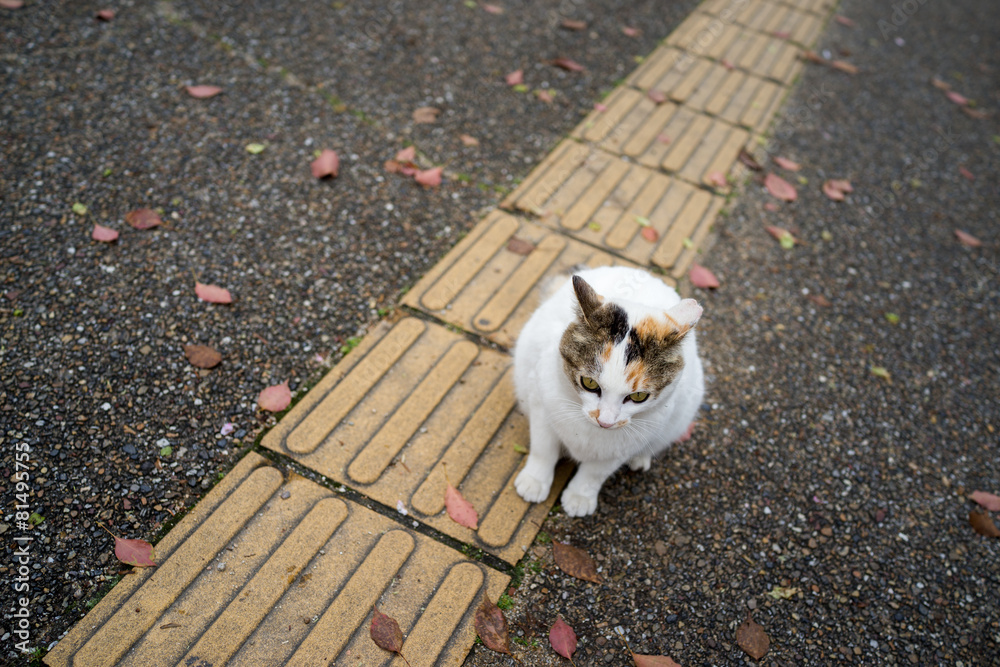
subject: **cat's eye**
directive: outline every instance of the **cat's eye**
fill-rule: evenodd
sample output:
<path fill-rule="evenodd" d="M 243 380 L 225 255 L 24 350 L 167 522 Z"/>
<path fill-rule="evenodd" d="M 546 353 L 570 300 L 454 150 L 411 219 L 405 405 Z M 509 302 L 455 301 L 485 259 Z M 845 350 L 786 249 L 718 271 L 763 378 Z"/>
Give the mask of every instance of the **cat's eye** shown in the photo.
<path fill-rule="evenodd" d="M 582 386 L 587 390 L 593 392 L 600 392 L 600 387 L 596 380 L 592 378 L 588 377 L 581 377 L 580 381 Z"/>
<path fill-rule="evenodd" d="M 629 395 L 628 394 L 628 399 L 636 403 L 641 403 L 645 401 L 650 395 L 646 392 L 635 392 Z"/>

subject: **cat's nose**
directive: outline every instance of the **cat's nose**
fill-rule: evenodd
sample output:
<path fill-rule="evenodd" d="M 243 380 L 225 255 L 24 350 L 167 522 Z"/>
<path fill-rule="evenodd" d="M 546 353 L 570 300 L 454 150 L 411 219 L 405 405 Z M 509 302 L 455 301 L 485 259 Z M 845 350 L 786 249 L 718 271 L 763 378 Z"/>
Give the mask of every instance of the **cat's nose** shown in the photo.
<path fill-rule="evenodd" d="M 598 418 L 597 421 L 600 427 L 605 428 L 605 429 L 610 428 L 614 426 L 614 422 L 607 423 Z"/>

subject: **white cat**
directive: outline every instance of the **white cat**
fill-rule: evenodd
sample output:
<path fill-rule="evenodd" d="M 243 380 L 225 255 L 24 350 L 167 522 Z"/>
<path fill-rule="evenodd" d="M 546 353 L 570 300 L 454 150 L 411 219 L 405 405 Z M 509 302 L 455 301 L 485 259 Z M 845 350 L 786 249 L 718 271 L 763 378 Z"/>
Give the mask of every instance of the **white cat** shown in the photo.
<path fill-rule="evenodd" d="M 579 271 L 540 305 L 520 333 L 514 352 L 516 394 L 522 411 L 530 418 L 530 453 L 514 484 L 518 494 L 529 502 L 542 502 L 549 494 L 556 464 L 563 450 L 580 465 L 561 496 L 562 507 L 569 516 L 584 516 L 595 512 L 599 490 L 608 477 L 627 461 L 633 470 L 648 470 L 652 458 L 684 435 L 695 416 L 704 395 L 703 369 L 697 354 L 694 328 L 703 310 L 693 299 L 681 300 L 676 291 L 645 271 L 622 267 L 606 267 Z"/>

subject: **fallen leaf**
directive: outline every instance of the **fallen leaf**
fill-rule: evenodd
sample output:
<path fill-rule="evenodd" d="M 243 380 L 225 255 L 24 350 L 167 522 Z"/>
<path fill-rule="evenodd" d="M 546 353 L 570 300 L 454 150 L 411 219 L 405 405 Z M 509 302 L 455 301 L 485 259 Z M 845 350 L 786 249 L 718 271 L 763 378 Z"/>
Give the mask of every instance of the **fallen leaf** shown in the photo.
<path fill-rule="evenodd" d="M 664 92 L 657 90 L 653 89 L 647 92 L 647 96 L 650 100 L 657 104 L 663 104 L 668 100 L 667 96 Z"/>
<path fill-rule="evenodd" d="M 767 226 L 765 228 L 768 233 L 778 241 L 782 248 L 787 249 L 792 249 L 796 243 L 795 237 L 786 229 L 775 226 Z"/>
<path fill-rule="evenodd" d="M 788 171 L 797 172 L 801 169 L 801 165 L 798 163 L 786 158 L 779 156 L 775 156 L 772 161 L 779 167 Z"/>
<path fill-rule="evenodd" d="M 539 100 L 544 102 L 550 104 L 552 103 L 554 99 L 552 94 L 549 90 L 545 89 L 537 89 L 533 92 Z"/>
<path fill-rule="evenodd" d="M 511 655 L 509 641 L 507 622 L 502 611 L 485 595 L 482 602 L 476 611 L 474 618 L 474 626 L 478 635 L 485 646 L 496 652 Z"/>
<path fill-rule="evenodd" d="M 119 232 L 115 230 L 95 223 L 94 228 L 92 231 L 92 239 L 96 241 L 109 243 L 117 240 L 119 236 Z"/>
<path fill-rule="evenodd" d="M 601 103 L 595 103 L 594 105 L 594 109 L 599 112 L 604 112 L 607 110 L 607 106 Z"/>
<path fill-rule="evenodd" d="M 409 664 L 405 657 L 401 654 L 401 650 L 403 642 L 403 637 L 397 621 L 393 618 L 380 612 L 377 607 L 373 607 L 373 615 L 370 627 L 370 635 L 375 644 L 384 650 L 396 653 L 400 655 L 408 665 Z"/>
<path fill-rule="evenodd" d="M 487 12 L 495 15 L 499 15 L 504 13 L 504 8 L 495 4 L 483 3 L 482 6 L 483 10 Z"/>
<path fill-rule="evenodd" d="M 549 61 L 549 64 L 568 71 L 577 72 L 585 71 L 585 67 L 573 60 L 568 58 L 564 58 L 560 57 Z"/>
<path fill-rule="evenodd" d="M 696 287 L 707 289 L 718 288 L 720 284 L 716 276 L 708 269 L 697 264 L 692 264 L 688 276 L 692 284 Z"/>
<path fill-rule="evenodd" d="M 558 541 L 552 541 L 553 556 L 556 564 L 564 573 L 579 579 L 596 583 L 602 583 L 596 569 L 596 564 L 586 551 Z"/>
<path fill-rule="evenodd" d="M 311 172 L 314 178 L 320 179 L 329 176 L 335 179 L 339 174 L 339 157 L 336 151 L 329 149 L 323 149 L 318 157 L 310 163 Z"/>
<path fill-rule="evenodd" d="M 172 628 L 183 627 L 179 624 L 175 623 L 170 622 L 172 623 L 167 623 L 158 627 L 161 629 L 168 629 Z"/>
<path fill-rule="evenodd" d="M 584 30 L 588 27 L 586 21 L 563 18 L 560 24 L 562 28 L 573 31 L 579 31 Z"/>
<path fill-rule="evenodd" d="M 228 304 L 232 303 L 232 297 L 229 290 L 215 285 L 203 284 L 196 281 L 195 290 L 196 296 L 200 299 L 207 302 L 221 304 Z"/>
<path fill-rule="evenodd" d="M 781 200 L 788 201 L 795 201 L 797 198 L 797 192 L 794 186 L 787 181 L 773 173 L 768 173 L 765 179 L 764 184 L 770 194 Z"/>
<path fill-rule="evenodd" d="M 528 255 L 537 247 L 532 243 L 513 235 L 508 242 L 506 249 L 511 252 L 521 255 Z"/>
<path fill-rule="evenodd" d="M 19 9 L 23 7 L 23 0 L 0 0 L 0 8 L 15 10 L 13 9 Z"/>
<path fill-rule="evenodd" d="M 741 623 L 736 632 L 736 640 L 741 649 L 751 657 L 756 660 L 761 659 L 767 652 L 769 648 L 769 638 L 763 628 L 758 624 L 748 615 L 746 619 Z"/>
<path fill-rule="evenodd" d="M 478 139 L 470 135 L 466 134 L 460 134 L 459 138 L 463 145 L 471 147 L 479 146 L 480 143 Z"/>
<path fill-rule="evenodd" d="M 249 153 L 253 155 L 259 154 L 265 150 L 266 146 L 260 143 L 251 143 L 245 146 L 245 150 Z"/>
<path fill-rule="evenodd" d="M 203 345 L 192 344 L 190 345 L 185 345 L 183 349 L 187 359 L 193 366 L 203 369 L 210 369 L 218 365 L 222 359 L 222 355 L 211 347 Z"/>
<path fill-rule="evenodd" d="M 969 102 L 968 98 L 952 90 L 946 91 L 946 95 L 950 101 L 961 106 L 966 106 Z"/>
<path fill-rule="evenodd" d="M 577 646 L 577 639 L 575 634 L 571 627 L 562 620 L 560 616 L 556 621 L 551 628 L 549 634 L 549 639 L 551 647 L 560 655 L 571 660 Z"/>
<path fill-rule="evenodd" d="M 641 30 L 633 27 L 627 26 L 622 26 L 622 33 L 629 37 L 636 37 L 641 34 Z"/>
<path fill-rule="evenodd" d="M 659 239 L 659 232 L 654 228 L 650 226 L 646 226 L 641 229 L 641 234 L 644 239 L 651 243 L 656 243 Z"/>
<path fill-rule="evenodd" d="M 285 410 L 289 405 L 291 401 L 291 393 L 288 383 L 288 379 L 286 381 L 278 385 L 269 386 L 260 392 L 257 399 L 258 406 L 262 409 L 271 412 L 279 412 Z"/>
<path fill-rule="evenodd" d="M 891 375 L 888 370 L 884 367 L 878 366 L 871 366 L 869 370 L 872 375 L 882 378 L 891 383 Z"/>
<path fill-rule="evenodd" d="M 828 308 L 832 306 L 832 304 L 825 296 L 817 294 L 811 294 L 806 297 L 818 306 Z"/>
<path fill-rule="evenodd" d="M 856 27 L 856 23 L 851 19 L 845 16 L 841 15 L 835 15 L 834 18 L 839 24 L 852 28 Z"/>
<path fill-rule="evenodd" d="M 403 163 L 408 162 L 413 162 L 416 158 L 416 150 L 414 145 L 411 145 L 398 151 L 395 157 L 396 160 Z"/>
<path fill-rule="evenodd" d="M 719 171 L 714 171 L 707 175 L 706 180 L 709 185 L 720 188 L 728 186 L 728 183 L 725 174 Z"/>
<path fill-rule="evenodd" d="M 112 533 L 105 527 L 103 523 L 98 522 L 98 524 L 115 539 L 115 555 L 120 562 L 138 567 L 154 567 L 157 565 L 154 561 L 155 556 L 154 551 L 154 547 L 149 543 L 140 539 L 126 539 L 120 538 Z"/>
<path fill-rule="evenodd" d="M 632 658 L 636 667 L 680 667 L 680 665 L 668 657 L 664 656 L 641 655 L 633 652 L 629 649 Z"/>
<path fill-rule="evenodd" d="M 846 179 L 830 179 L 829 182 L 831 186 L 845 193 L 850 193 L 854 191 L 852 184 Z"/>
<path fill-rule="evenodd" d="M 768 201 L 764 205 L 764 209 L 771 212 L 775 212 L 781 209 L 777 203 Z"/>
<path fill-rule="evenodd" d="M 744 149 L 741 149 L 738 156 L 740 162 L 753 171 L 762 171 L 763 167 L 756 159 L 754 156 Z"/>
<path fill-rule="evenodd" d="M 792 588 L 779 586 L 775 586 L 766 594 L 776 600 L 782 599 L 786 600 L 790 599 L 800 592 L 800 589 L 792 587 Z"/>
<path fill-rule="evenodd" d="M 975 510 L 971 510 L 969 516 L 969 521 L 975 531 L 979 534 L 988 537 L 1000 537 L 1000 531 L 995 524 L 989 515 Z"/>
<path fill-rule="evenodd" d="M 931 83 L 934 87 L 944 91 L 950 91 L 952 86 L 948 83 L 936 77 L 932 77 Z"/>
<path fill-rule="evenodd" d="M 790 37 L 790 33 L 787 31 L 775 31 L 771 33 L 775 38 L 780 39 L 787 39 Z"/>
<path fill-rule="evenodd" d="M 959 166 L 958 170 L 961 175 L 968 180 L 973 181 L 975 180 L 975 175 L 964 166 Z"/>
<path fill-rule="evenodd" d="M 976 237 L 964 231 L 956 229 L 954 232 L 960 243 L 968 247 L 978 247 L 982 246 L 982 242 Z"/>
<path fill-rule="evenodd" d="M 804 60 L 817 64 L 828 65 L 829 63 L 827 60 L 815 52 L 811 50 L 806 50 L 800 53 L 800 57 Z"/>
<path fill-rule="evenodd" d="M 158 213 L 151 209 L 143 208 L 131 211 L 125 215 L 125 221 L 131 226 L 136 229 L 141 230 L 149 229 L 160 225 L 162 221 Z"/>
<path fill-rule="evenodd" d="M 735 65 L 727 59 L 720 60 L 720 63 L 726 70 L 731 71 L 735 69 Z"/>
<path fill-rule="evenodd" d="M 193 97 L 199 99 L 205 99 L 213 97 L 221 93 L 223 88 L 211 85 L 194 85 L 192 86 L 186 86 L 185 88 L 188 94 Z"/>
<path fill-rule="evenodd" d="M 114 19 L 115 15 L 115 11 L 108 9 L 104 9 L 99 11 L 95 14 L 95 18 L 102 21 L 109 22 Z"/>
<path fill-rule="evenodd" d="M 661 133 L 657 135 L 657 141 L 663 144 L 670 144 L 672 140 L 671 139 L 670 137 Z"/>
<path fill-rule="evenodd" d="M 412 118 L 416 123 L 425 124 L 435 123 L 439 114 L 442 113 L 440 109 L 433 107 L 419 107 L 413 111 Z"/>
<path fill-rule="evenodd" d="M 523 76 L 523 69 L 518 69 L 511 72 L 506 75 L 505 78 L 506 83 L 511 86 L 522 84 L 524 79 Z"/>
<path fill-rule="evenodd" d="M 990 511 L 995 512 L 1000 512 L 1000 496 L 981 491 L 975 491 L 968 497 L 973 501 Z"/>
<path fill-rule="evenodd" d="M 851 75 L 857 74 L 859 70 L 856 66 L 848 62 L 841 60 L 833 60 L 828 64 L 833 68 Z"/>
<path fill-rule="evenodd" d="M 474 530 L 478 530 L 478 515 L 472 504 L 454 487 L 448 482 L 445 495 L 445 504 L 447 513 L 452 520 L 463 526 Z"/>
<path fill-rule="evenodd" d="M 970 117 L 980 120 L 989 117 L 989 113 L 987 111 L 979 109 L 974 109 L 967 106 L 960 107 L 964 113 Z"/>
<path fill-rule="evenodd" d="M 822 192 L 830 199 L 834 201 L 844 201 L 845 197 L 845 192 L 841 189 L 837 187 L 833 180 L 826 180 L 822 186 Z"/>
<path fill-rule="evenodd" d="M 435 167 L 430 169 L 418 171 L 414 176 L 416 182 L 425 187 L 433 187 L 440 186 L 442 182 L 443 167 Z"/>

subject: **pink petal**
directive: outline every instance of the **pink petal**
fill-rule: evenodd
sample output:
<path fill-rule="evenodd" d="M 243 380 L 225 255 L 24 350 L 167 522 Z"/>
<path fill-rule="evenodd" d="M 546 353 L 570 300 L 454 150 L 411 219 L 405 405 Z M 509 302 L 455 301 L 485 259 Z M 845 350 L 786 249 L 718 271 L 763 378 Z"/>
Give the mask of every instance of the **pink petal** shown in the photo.
<path fill-rule="evenodd" d="M 441 185 L 442 179 L 443 167 L 435 167 L 427 170 L 418 171 L 414 176 L 416 182 L 425 187 L 433 187 Z"/>
<path fill-rule="evenodd" d="M 109 9 L 105 9 L 97 12 L 95 18 L 103 21 L 108 22 L 114 19 L 115 15 L 114 11 Z"/>
<path fill-rule="evenodd" d="M 230 292 L 226 289 L 218 286 L 205 284 L 196 281 L 195 292 L 198 298 L 207 302 L 221 304 L 228 304 L 232 303 L 232 298 Z"/>
<path fill-rule="evenodd" d="M 482 8 L 488 13 L 498 15 L 504 13 L 504 8 L 500 6 L 493 4 L 483 3 Z"/>
<path fill-rule="evenodd" d="M 92 239 L 96 241 L 112 243 L 117 240 L 119 236 L 119 231 L 97 224 L 95 224 L 92 234 Z"/>
<path fill-rule="evenodd" d="M 636 37 L 641 34 L 641 30 L 633 27 L 627 26 L 622 27 L 622 33 L 629 37 Z"/>
<path fill-rule="evenodd" d="M 993 512 L 1000 512 L 1000 496 L 981 491 L 975 491 L 968 497 L 986 509 Z"/>
<path fill-rule="evenodd" d="M 770 193 L 777 198 L 786 201 L 795 201 L 797 198 L 797 191 L 790 183 L 773 173 L 768 173 L 764 181 L 765 186 Z"/>
<path fill-rule="evenodd" d="M 788 171 L 798 172 L 802 166 L 798 163 L 786 158 L 779 156 L 777 156 L 772 159 L 779 167 Z"/>
<path fill-rule="evenodd" d="M 291 393 L 287 380 L 281 384 L 270 386 L 261 391 L 258 396 L 257 402 L 259 407 L 264 410 L 271 412 L 279 412 L 285 409 L 290 405 L 291 399 Z"/>
<path fill-rule="evenodd" d="M 845 195 L 843 191 L 835 186 L 832 180 L 828 180 L 823 183 L 822 188 L 823 193 L 830 199 L 834 201 L 844 201 Z"/>
<path fill-rule="evenodd" d="M 549 640 L 552 647 L 558 654 L 570 660 L 577 647 L 577 638 L 573 629 L 558 616 L 550 631 L 549 636 Z"/>
<path fill-rule="evenodd" d="M 506 75 L 505 78 L 506 83 L 511 86 L 522 84 L 524 79 L 523 76 L 523 69 L 518 69 L 511 72 Z"/>
<path fill-rule="evenodd" d="M 693 264 L 690 269 L 688 275 L 692 285 L 703 289 L 718 288 L 720 284 L 716 276 L 709 269 L 697 264 Z"/>
<path fill-rule="evenodd" d="M 23 0 L 0 0 L 0 8 L 7 9 L 19 9 L 23 7 Z"/>
<path fill-rule="evenodd" d="M 323 178 L 329 176 L 336 178 L 339 173 L 339 157 L 335 150 L 327 149 L 323 149 L 321 153 L 310 165 L 313 177 L 318 178 Z"/>
<path fill-rule="evenodd" d="M 952 102 L 961 106 L 966 106 L 969 101 L 966 97 L 954 91 L 946 91 L 947 98 L 952 101 Z"/>
<path fill-rule="evenodd" d="M 448 482 L 445 497 L 445 503 L 447 512 L 450 518 L 457 523 L 473 530 L 477 530 L 478 526 L 478 515 L 472 504 L 464 498 L 460 492 Z"/>
<path fill-rule="evenodd" d="M 416 150 L 414 144 L 398 151 L 395 158 L 399 162 L 405 163 L 414 161 L 416 157 Z"/>
<path fill-rule="evenodd" d="M 214 97 L 222 92 L 222 88 L 211 85 L 194 85 L 192 86 L 186 86 L 185 88 L 188 94 L 193 97 L 199 99 L 204 99 Z"/>
<path fill-rule="evenodd" d="M 974 236 L 961 230 L 956 229 L 954 232 L 960 243 L 968 247 L 978 247 L 982 246 L 982 242 Z"/>
<path fill-rule="evenodd" d="M 726 187 L 728 184 L 725 174 L 719 171 L 714 171 L 707 176 L 707 180 L 708 184 L 717 187 Z"/>

